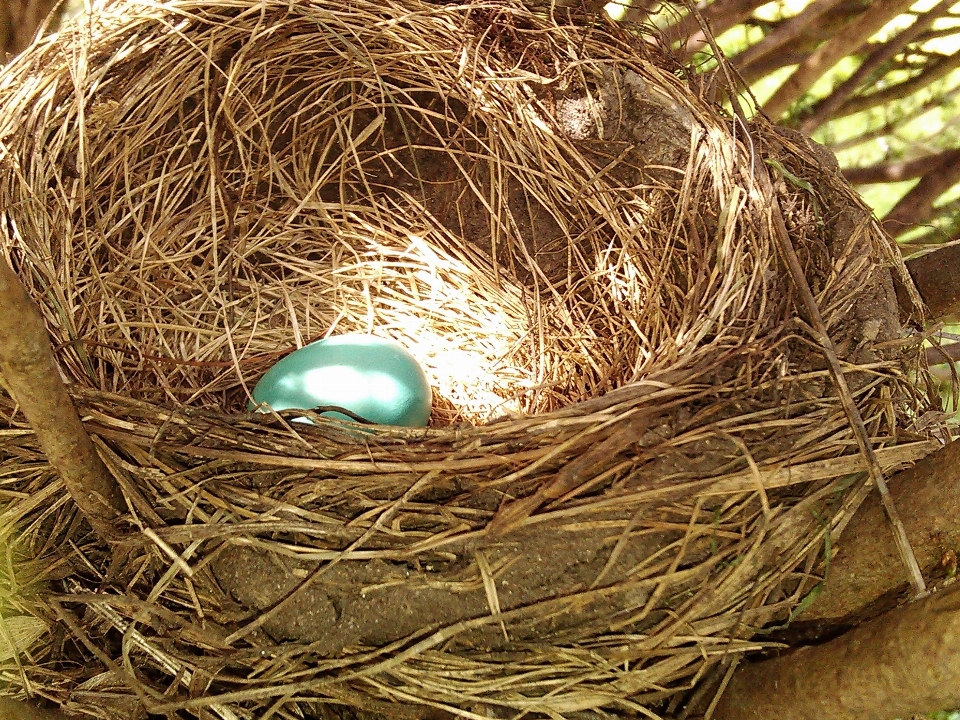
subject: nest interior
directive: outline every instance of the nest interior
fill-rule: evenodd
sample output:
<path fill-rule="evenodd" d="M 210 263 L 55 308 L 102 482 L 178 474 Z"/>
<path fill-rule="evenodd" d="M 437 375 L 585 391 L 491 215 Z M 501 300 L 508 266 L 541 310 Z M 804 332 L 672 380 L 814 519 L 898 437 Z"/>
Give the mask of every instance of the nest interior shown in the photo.
<path fill-rule="evenodd" d="M 756 630 L 785 621 L 819 581 L 826 537 L 842 528 L 868 468 L 777 245 L 770 203 L 756 176 L 769 171 L 782 215 L 882 468 L 902 468 L 936 445 L 918 345 L 902 328 L 893 283 L 911 287 L 897 249 L 815 146 L 758 120 L 746 127 L 696 96 L 682 68 L 643 29 L 529 9 L 510 2 L 445 5 L 403 0 L 289 3 L 272 0 L 107 2 L 17 59 L 0 76 L 0 226 L 5 254 L 40 307 L 79 411 L 129 504 L 125 540 L 108 548 L 91 536 L 11 399 L 0 398 L 5 618 L 13 651 L 0 656 L 6 692 L 38 695 L 94 717 L 303 718 L 350 711 L 400 717 L 429 711 L 469 717 L 671 715 L 725 659 L 766 645 Z M 243 412 L 254 382 L 277 358 L 310 341 L 344 331 L 373 332 L 402 342 L 427 370 L 437 398 L 430 429 L 381 428 L 361 434 L 318 417 L 312 427 Z"/>

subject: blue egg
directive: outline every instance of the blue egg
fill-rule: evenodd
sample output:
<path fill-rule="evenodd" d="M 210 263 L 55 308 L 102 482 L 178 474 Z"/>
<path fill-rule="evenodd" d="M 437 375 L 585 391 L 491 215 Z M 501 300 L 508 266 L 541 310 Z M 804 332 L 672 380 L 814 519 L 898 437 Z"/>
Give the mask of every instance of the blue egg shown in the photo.
<path fill-rule="evenodd" d="M 282 359 L 263 376 L 253 390 L 252 410 L 265 403 L 271 410 L 312 409 L 321 406 L 335 406 L 343 408 L 372 423 L 413 427 L 424 427 L 428 424 L 431 410 L 431 389 L 425 372 L 409 352 L 395 341 L 362 334 L 345 334 L 318 341 L 297 350 Z M 345 414 L 329 410 L 323 413 L 325 417 L 354 420 Z"/>

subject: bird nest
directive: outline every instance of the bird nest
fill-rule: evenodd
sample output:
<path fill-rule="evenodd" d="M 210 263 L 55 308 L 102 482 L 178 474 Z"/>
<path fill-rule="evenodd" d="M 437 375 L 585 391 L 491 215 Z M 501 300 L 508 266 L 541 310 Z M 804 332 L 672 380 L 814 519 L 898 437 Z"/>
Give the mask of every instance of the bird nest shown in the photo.
<path fill-rule="evenodd" d="M 586 717 L 611 709 L 650 716 L 672 713 L 724 660 L 764 645 L 758 629 L 786 621 L 816 586 L 827 544 L 855 510 L 868 469 L 851 412 L 884 471 L 910 464 L 932 447 L 918 341 L 902 331 L 893 284 L 915 297 L 898 252 L 817 146 L 768 125 L 730 117 L 695 94 L 683 69 L 643 31 L 555 9 L 536 13 L 508 0 L 451 6 L 406 0 L 283 2 L 279 0 L 131 0 L 102 6 L 15 60 L 0 77 L 0 199 L 3 251 L 40 307 L 85 426 L 128 501 L 124 538 L 108 548 L 89 532 L 12 401 L 3 396 L 0 459 L 6 553 L 2 669 L 7 692 L 36 694 L 96 717 L 300 718 L 352 709 L 380 716 Z M 430 428 L 357 430 L 316 416 L 314 426 L 290 422 L 297 414 L 246 414 L 251 387 L 276 359 L 313 340 L 353 330 L 402 342 L 427 370 L 435 396 Z M 820 324 L 835 343 L 838 366 L 823 351 Z"/>

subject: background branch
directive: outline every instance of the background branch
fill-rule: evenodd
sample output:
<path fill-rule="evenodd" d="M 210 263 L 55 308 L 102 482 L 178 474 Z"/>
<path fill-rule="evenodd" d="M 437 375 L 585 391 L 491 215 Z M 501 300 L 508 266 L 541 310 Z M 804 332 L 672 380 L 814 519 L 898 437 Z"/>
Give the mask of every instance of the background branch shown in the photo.
<path fill-rule="evenodd" d="M 833 117 L 842 117 L 873 108 L 886 106 L 892 103 L 902 100 L 946 76 L 957 68 L 960 63 L 960 55 L 953 55 L 944 57 L 932 56 L 924 68 L 907 79 L 889 86 L 881 90 L 877 90 L 870 93 L 849 98 L 833 113 Z"/>
<path fill-rule="evenodd" d="M 810 115 L 802 123 L 799 129 L 809 134 L 835 115 L 847 102 L 853 98 L 858 89 L 867 84 L 870 77 L 911 43 L 917 40 L 939 18 L 945 15 L 953 5 L 953 0 L 942 0 L 938 4 L 918 17 L 912 25 L 885 42 L 875 47 L 850 77 L 832 90 L 830 94 L 814 106 Z"/>
<path fill-rule="evenodd" d="M 853 50 L 861 46 L 890 20 L 909 9 L 913 0 L 878 0 L 866 11 L 861 14 L 857 21 L 849 24 L 821 46 L 797 68 L 764 105 L 764 112 L 775 118 L 782 114 L 811 88 L 816 81 Z"/>
<path fill-rule="evenodd" d="M 935 214 L 934 204 L 939 197 L 953 186 L 960 178 L 960 150 L 953 150 L 942 154 L 937 161 L 931 164 L 927 172 L 917 184 L 899 200 L 893 208 L 883 217 L 882 224 L 884 229 L 894 237 L 912 226 L 928 222 Z"/>
<path fill-rule="evenodd" d="M 0 4 L 0 45 L 3 55 L 16 55 L 26 48 L 34 38 L 38 31 L 58 5 L 58 0 L 3 0 Z M 52 24 L 56 24 L 57 18 L 52 18 Z M 6 57 L 0 57 L 1 63 Z"/>
<path fill-rule="evenodd" d="M 950 150 L 937 154 L 929 155 L 911 160 L 854 168 L 847 168 L 843 170 L 844 177 L 852 184 L 862 184 L 896 182 L 921 177 L 928 172 L 932 165 L 942 162 L 960 162 L 960 150 Z"/>

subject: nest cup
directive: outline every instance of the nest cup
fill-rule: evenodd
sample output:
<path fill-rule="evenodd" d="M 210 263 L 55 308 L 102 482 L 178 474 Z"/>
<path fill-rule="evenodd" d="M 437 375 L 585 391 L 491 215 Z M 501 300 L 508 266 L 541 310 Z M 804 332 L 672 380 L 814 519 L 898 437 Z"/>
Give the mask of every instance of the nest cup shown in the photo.
<path fill-rule="evenodd" d="M 10 692 L 29 690 L 100 718 L 143 716 L 145 712 L 232 718 L 327 716 L 339 706 L 390 717 L 417 716 L 419 705 L 472 717 L 577 717 L 604 709 L 667 715 L 730 656 L 761 647 L 756 630 L 785 619 L 818 582 L 825 536 L 846 524 L 867 466 L 778 251 L 769 202 L 777 202 L 883 469 L 903 467 L 935 446 L 916 342 L 904 340 L 893 286 L 915 296 L 897 250 L 816 146 L 759 122 L 743 127 L 693 93 L 681 67 L 640 29 L 502 2 L 451 6 L 416 2 L 133 2 L 106 4 L 15 60 L 0 77 L 0 201 L 4 252 L 39 305 L 86 427 L 128 499 L 127 538 L 114 553 L 89 534 L 11 400 L 2 398 L 3 532 L 11 556 L 5 616 L 41 618 L 50 631 L 2 657 Z M 254 383 L 276 359 L 312 340 L 343 332 L 369 332 L 401 342 L 425 368 L 436 396 L 431 429 L 355 432 L 321 419 L 312 427 L 243 412 Z M 764 196 L 758 172 L 771 172 L 776 197 Z"/>

